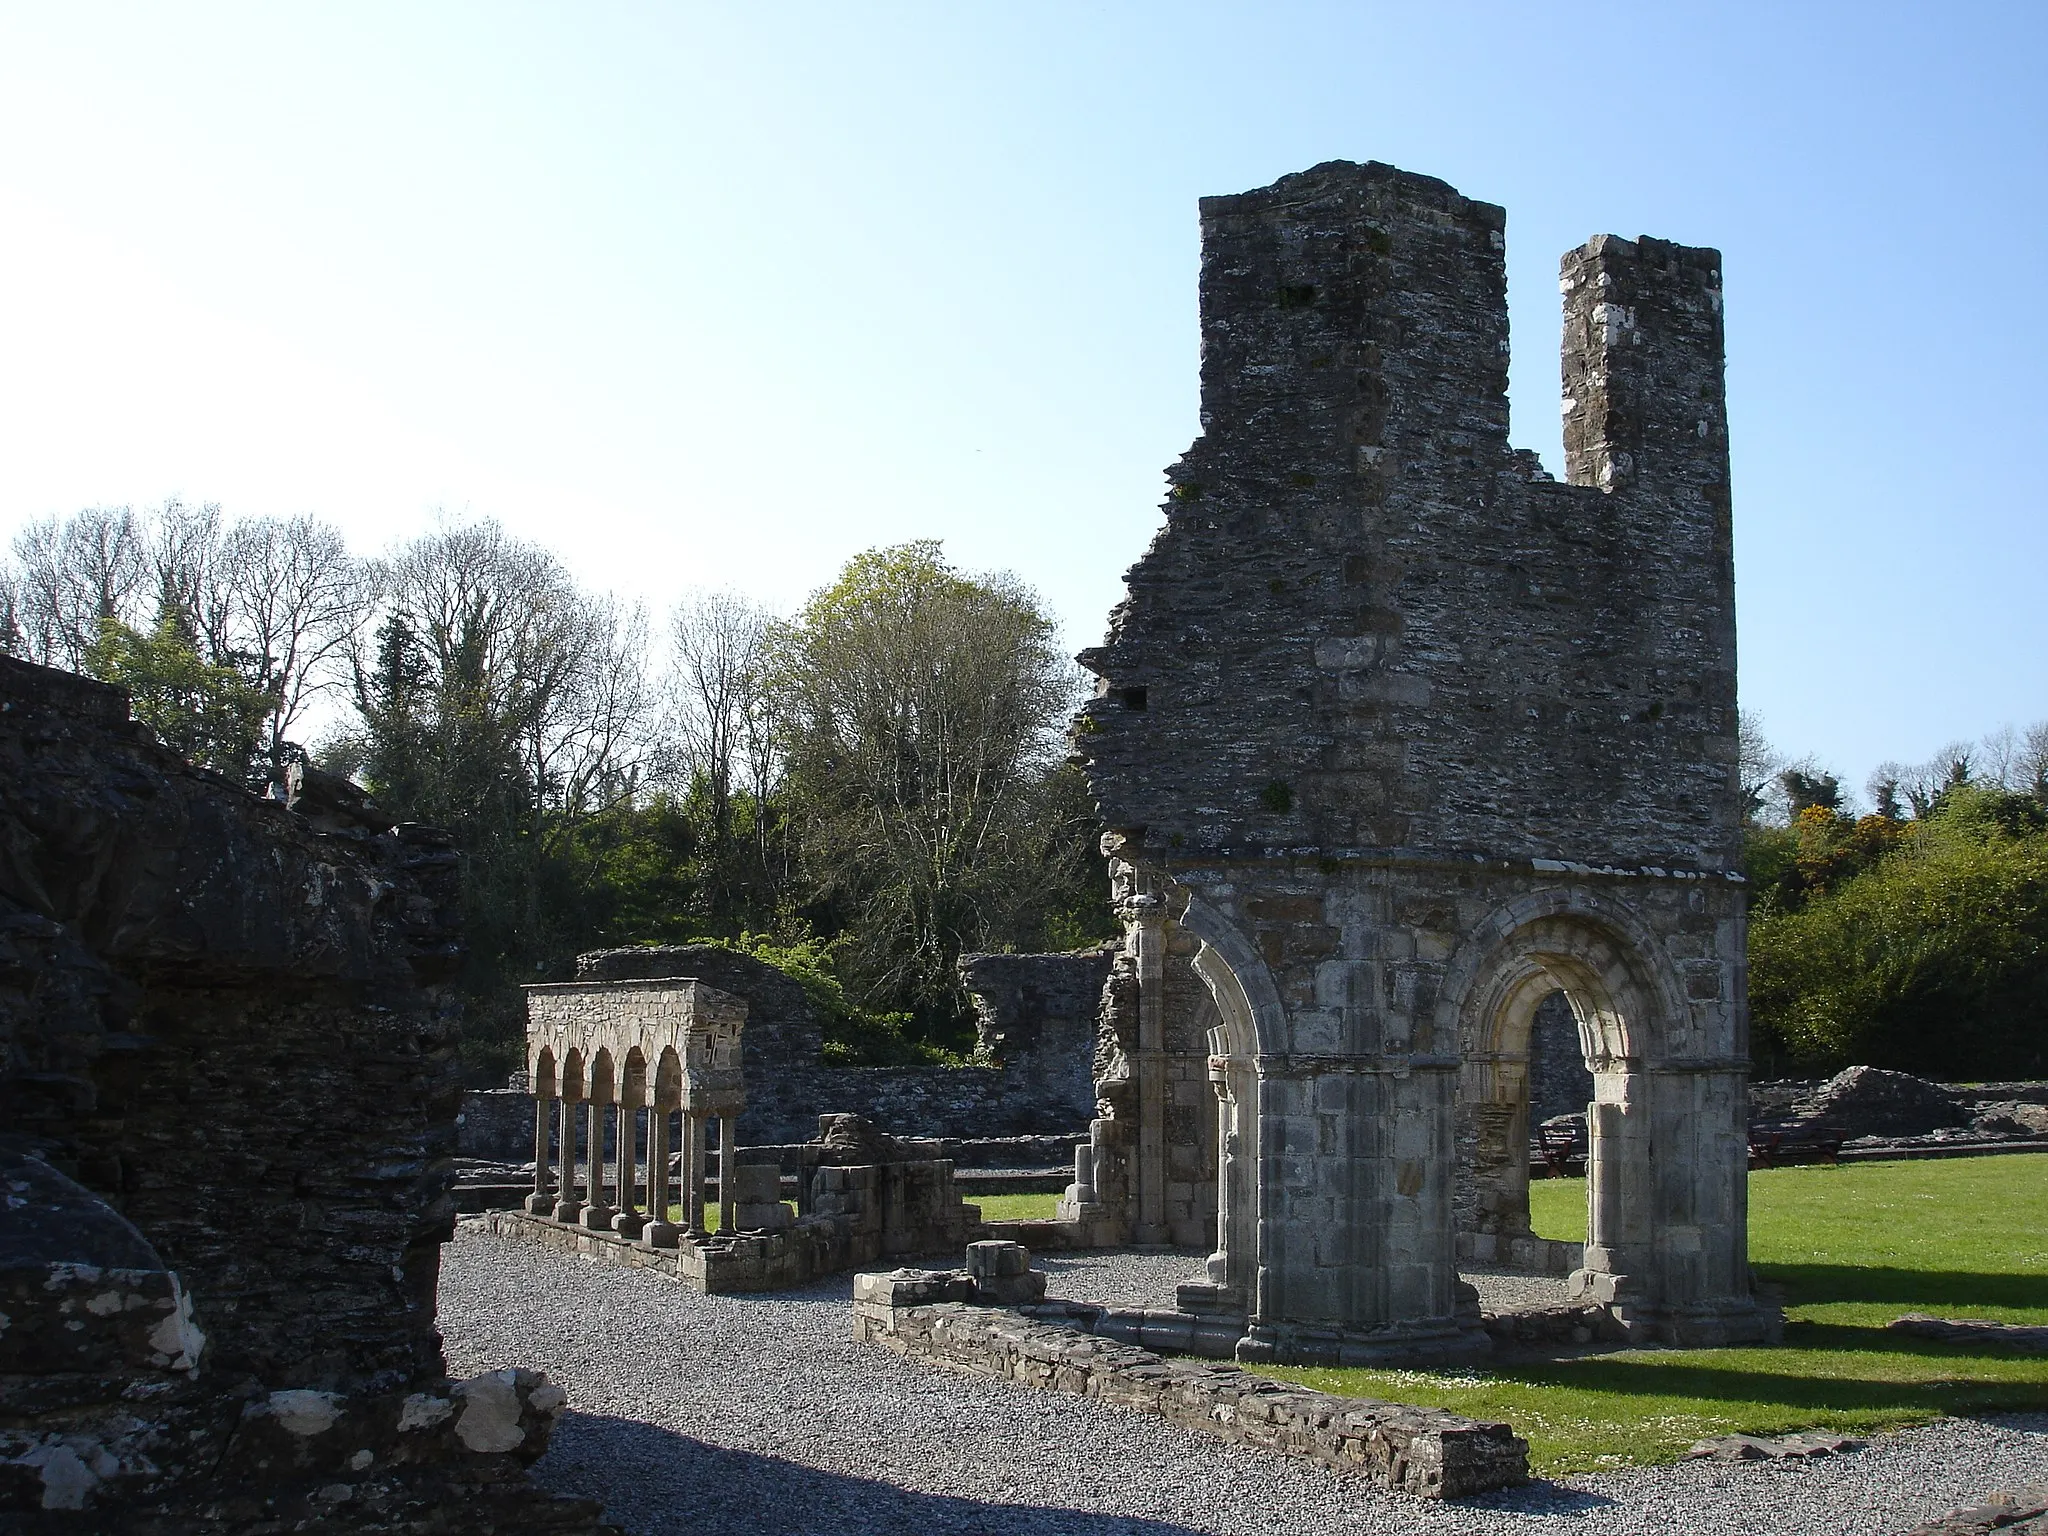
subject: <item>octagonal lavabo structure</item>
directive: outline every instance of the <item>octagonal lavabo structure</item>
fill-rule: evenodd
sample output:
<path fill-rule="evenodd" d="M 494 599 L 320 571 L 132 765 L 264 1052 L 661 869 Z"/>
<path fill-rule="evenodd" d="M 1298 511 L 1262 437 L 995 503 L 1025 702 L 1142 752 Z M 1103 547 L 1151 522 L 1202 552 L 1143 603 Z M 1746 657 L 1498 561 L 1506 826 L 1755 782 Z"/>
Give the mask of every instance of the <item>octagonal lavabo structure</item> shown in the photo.
<path fill-rule="evenodd" d="M 1566 484 L 1509 444 L 1503 210 L 1389 166 L 1334 163 L 1202 206 L 1202 436 L 1170 472 L 1166 522 L 1128 578 L 1105 645 L 1081 657 L 1101 682 L 1073 737 L 1103 814 L 1127 933 L 1097 1064 L 1104 1109 L 1066 1209 L 1140 1242 L 1214 1237 L 1207 1283 L 1184 1288 L 1184 1304 L 1244 1315 L 1243 1358 L 1360 1361 L 1454 1355 L 1477 1338 L 1457 1280 L 1458 1250 L 1506 1253 L 1527 1236 L 1527 1064 L 1533 1010 L 1552 991 L 1568 996 L 1591 1071 L 1589 1237 L 1571 1284 L 1645 1337 L 1703 1344 L 1768 1336 L 1776 1317 L 1754 1301 L 1746 1256 L 1744 1095 L 1747 1061 L 1733 593 L 1720 256 L 1713 250 L 1601 236 L 1563 258 Z"/>

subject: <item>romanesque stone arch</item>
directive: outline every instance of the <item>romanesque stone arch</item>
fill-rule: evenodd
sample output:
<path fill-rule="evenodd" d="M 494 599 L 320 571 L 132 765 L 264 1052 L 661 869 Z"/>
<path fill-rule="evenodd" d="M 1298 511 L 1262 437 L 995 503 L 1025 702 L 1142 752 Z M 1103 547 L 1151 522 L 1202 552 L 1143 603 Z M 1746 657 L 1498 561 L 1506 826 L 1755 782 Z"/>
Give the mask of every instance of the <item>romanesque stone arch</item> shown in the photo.
<path fill-rule="evenodd" d="M 1536 1240 L 1529 1223 L 1530 1037 L 1537 1006 L 1553 991 L 1565 994 L 1577 1023 L 1580 1049 L 1594 1075 L 1625 1073 L 1666 1034 L 1665 1020 L 1684 1003 L 1670 966 L 1657 963 L 1657 939 L 1622 901 L 1581 886 L 1545 886 L 1503 902 L 1468 934 L 1448 966 L 1438 1000 L 1439 1027 L 1459 1043 L 1457 1216 L 1460 1254 L 1482 1262 L 1518 1262 L 1546 1268 L 1578 1267 L 1576 1247 Z M 1598 1166 L 1607 1148 L 1599 1147 L 1590 1161 Z"/>

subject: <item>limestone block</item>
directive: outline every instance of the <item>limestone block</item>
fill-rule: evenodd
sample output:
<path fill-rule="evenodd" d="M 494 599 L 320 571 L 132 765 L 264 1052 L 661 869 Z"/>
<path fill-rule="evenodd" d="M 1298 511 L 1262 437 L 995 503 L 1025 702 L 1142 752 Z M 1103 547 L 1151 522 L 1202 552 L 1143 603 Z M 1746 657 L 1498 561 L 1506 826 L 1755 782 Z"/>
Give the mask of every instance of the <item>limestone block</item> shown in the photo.
<path fill-rule="evenodd" d="M 1030 1271 L 1030 1250 L 1018 1242 L 1001 1240 L 984 1240 L 967 1244 L 966 1265 L 969 1274 L 980 1280 L 1021 1275 Z"/>
<path fill-rule="evenodd" d="M 1006 1306 L 1024 1305 L 1044 1301 L 1047 1276 L 1041 1271 L 1027 1271 L 1018 1274 L 977 1277 L 974 1282 L 974 1300 L 979 1303 Z"/>
<path fill-rule="evenodd" d="M 855 1301 L 888 1308 L 923 1306 L 944 1302 L 965 1302 L 973 1296 L 972 1279 L 958 1271 L 934 1271 L 900 1268 L 890 1272 L 857 1274 L 854 1278 L 853 1293 Z"/>
<path fill-rule="evenodd" d="M 759 1205 L 780 1202 L 781 1174 L 779 1165 L 772 1163 L 742 1163 L 737 1163 L 732 1171 L 729 1198 L 742 1204 Z"/>
<path fill-rule="evenodd" d="M 757 1202 L 742 1200 L 735 1205 L 735 1222 L 738 1229 L 744 1231 L 778 1231 L 793 1225 L 796 1218 L 787 1205 L 779 1201 Z"/>

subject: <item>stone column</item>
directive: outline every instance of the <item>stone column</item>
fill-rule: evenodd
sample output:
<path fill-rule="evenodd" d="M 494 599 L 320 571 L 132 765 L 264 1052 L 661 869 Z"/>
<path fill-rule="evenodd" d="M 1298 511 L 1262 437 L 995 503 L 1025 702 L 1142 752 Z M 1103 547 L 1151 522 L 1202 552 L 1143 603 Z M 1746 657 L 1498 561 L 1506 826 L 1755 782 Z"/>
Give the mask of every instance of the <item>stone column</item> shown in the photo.
<path fill-rule="evenodd" d="M 535 1095 L 534 1161 L 535 1165 L 533 1192 L 525 1202 L 525 1209 L 533 1215 L 551 1215 L 557 1200 L 556 1187 L 550 1177 L 549 1141 L 551 1100 L 545 1096 Z"/>
<path fill-rule="evenodd" d="M 1227 1286 L 1231 1280 L 1229 1254 L 1237 1160 L 1234 1106 L 1228 1080 L 1228 1062 L 1224 1056 L 1212 1053 L 1208 1060 L 1208 1078 L 1218 1102 L 1217 1242 L 1215 1250 L 1205 1263 L 1206 1278 L 1215 1286 Z M 1223 1032 L 1220 1028 L 1211 1031 L 1213 1052 Z"/>
<path fill-rule="evenodd" d="M 678 1228 L 667 1219 L 670 1202 L 668 1108 L 650 1107 L 649 1115 L 647 1195 L 648 1219 L 639 1234 L 638 1243 L 647 1248 L 675 1248 Z"/>
<path fill-rule="evenodd" d="M 558 1197 L 552 1212 L 555 1221 L 574 1224 L 579 1218 L 585 1203 L 577 1194 L 574 1100 L 564 1097 L 556 1100 L 558 1111 L 558 1158 L 559 1164 Z"/>
<path fill-rule="evenodd" d="M 1652 1180 L 1640 1081 L 1634 1072 L 1607 1068 L 1596 1073 L 1596 1099 L 1588 1105 L 1588 1236 L 1581 1267 L 1569 1277 L 1568 1288 L 1574 1299 L 1588 1299 L 1612 1306 L 1642 1302 L 1649 1219 L 1648 1200 Z"/>
<path fill-rule="evenodd" d="M 609 1231 L 616 1209 L 604 1203 L 604 1164 L 603 1149 L 604 1111 L 607 1106 L 596 1099 L 587 1102 L 587 1169 L 588 1199 L 580 1223 L 588 1230 Z"/>
<path fill-rule="evenodd" d="M 1074 1147 L 1074 1182 L 1067 1191 L 1066 1200 L 1070 1205 L 1093 1205 L 1096 1201 L 1094 1149 L 1091 1142 L 1081 1142 Z"/>
<path fill-rule="evenodd" d="M 1167 1163 L 1164 1138 L 1166 1102 L 1164 1042 L 1165 1025 L 1164 1002 L 1165 914 L 1160 900 L 1142 893 L 1132 899 L 1138 983 L 1139 1032 L 1137 1058 L 1133 1065 L 1138 1091 L 1138 1209 L 1134 1240 L 1141 1244 L 1163 1244 L 1170 1238 L 1165 1213 Z"/>
<path fill-rule="evenodd" d="M 636 1206 L 635 1197 L 639 1105 L 621 1102 L 618 1112 L 617 1184 L 619 1194 L 619 1209 L 613 1220 L 613 1229 L 629 1237 L 636 1237 L 650 1218 Z"/>
<path fill-rule="evenodd" d="M 704 1198 L 706 1159 L 706 1127 L 702 1117 L 686 1110 L 683 1119 L 683 1176 L 682 1205 L 685 1230 L 701 1235 L 704 1231 Z"/>
<path fill-rule="evenodd" d="M 729 1233 L 738 1230 L 735 1171 L 737 1164 L 737 1117 L 726 1115 L 719 1118 L 719 1202 L 721 1231 Z"/>

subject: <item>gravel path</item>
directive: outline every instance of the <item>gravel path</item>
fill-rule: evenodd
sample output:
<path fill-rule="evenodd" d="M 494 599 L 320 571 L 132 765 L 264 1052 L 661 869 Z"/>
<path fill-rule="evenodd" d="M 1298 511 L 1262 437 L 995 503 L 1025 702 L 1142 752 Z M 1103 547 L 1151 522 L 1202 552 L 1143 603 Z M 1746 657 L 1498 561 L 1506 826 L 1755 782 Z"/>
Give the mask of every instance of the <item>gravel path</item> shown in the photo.
<path fill-rule="evenodd" d="M 1297 1536 L 1303 1532 L 1459 1532 L 1546 1535 L 1858 1536 L 1901 1531 L 1994 1489 L 2048 1478 L 2048 1416 L 1948 1422 L 1889 1438 L 1856 1455 L 1803 1464 L 1697 1464 L 1540 1484 L 1453 1506 L 1380 1493 L 1324 1469 L 1213 1442 L 1146 1416 L 1005 1383 L 955 1376 L 850 1341 L 848 1279 L 757 1297 L 701 1297 L 653 1274 L 586 1261 L 464 1224 L 444 1255 L 440 1299 L 450 1370 L 459 1375 L 510 1364 L 541 1367 L 568 1390 L 572 1407 L 535 1474 L 546 1486 L 599 1498 L 634 1536 L 881 1536 L 1185 1536 Z M 1186 1255 L 1110 1255 L 1049 1261 L 1057 1289 L 1107 1300 L 1111 1285 L 1152 1286 Z"/>

